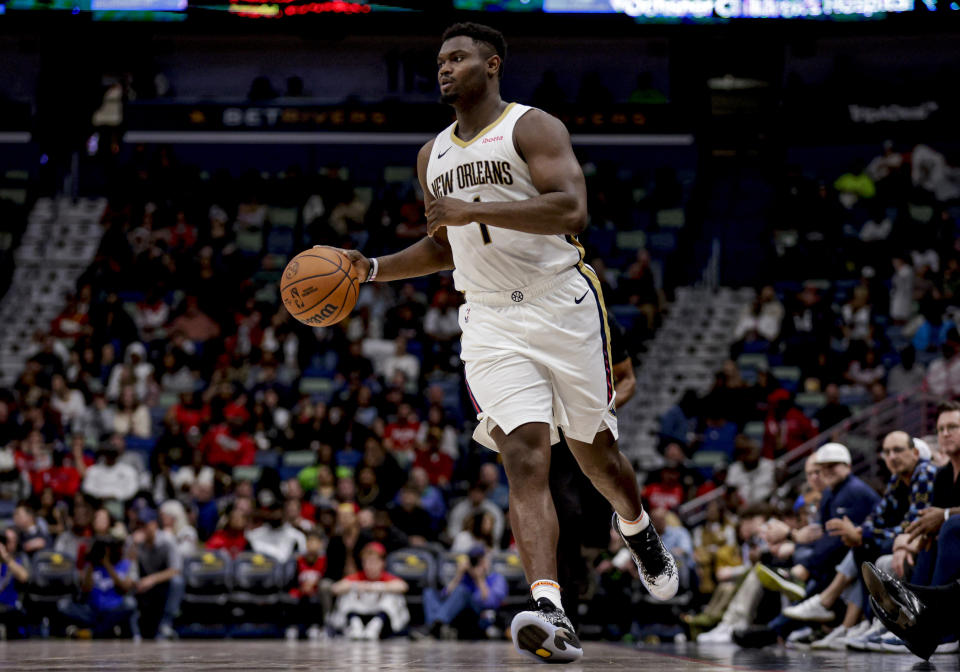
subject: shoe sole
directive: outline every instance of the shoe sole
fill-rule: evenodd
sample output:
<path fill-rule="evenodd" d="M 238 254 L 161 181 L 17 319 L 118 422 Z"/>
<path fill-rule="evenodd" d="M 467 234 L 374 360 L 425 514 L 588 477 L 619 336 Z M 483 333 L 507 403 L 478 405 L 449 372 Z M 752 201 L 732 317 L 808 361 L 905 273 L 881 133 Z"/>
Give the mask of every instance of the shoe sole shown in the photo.
<path fill-rule="evenodd" d="M 755 570 L 760 583 L 767 589 L 786 594 L 792 601 L 800 601 L 806 598 L 807 594 L 804 588 L 784 579 L 768 568 L 762 565 L 757 565 Z"/>
<path fill-rule="evenodd" d="M 865 565 L 862 570 L 862 576 L 867 589 L 870 594 L 875 600 L 889 620 L 893 621 L 902 627 L 908 628 L 917 625 L 910 610 L 903 609 L 901 604 L 889 595 L 880 577 L 874 572 L 870 566 Z"/>
<path fill-rule="evenodd" d="M 563 664 L 573 662 L 582 658 L 583 654 L 582 648 L 576 647 L 573 642 L 566 638 L 561 629 L 546 623 L 530 612 L 520 612 L 513 620 L 511 627 L 511 632 L 514 644 L 518 651 L 523 655 L 543 663 Z"/>

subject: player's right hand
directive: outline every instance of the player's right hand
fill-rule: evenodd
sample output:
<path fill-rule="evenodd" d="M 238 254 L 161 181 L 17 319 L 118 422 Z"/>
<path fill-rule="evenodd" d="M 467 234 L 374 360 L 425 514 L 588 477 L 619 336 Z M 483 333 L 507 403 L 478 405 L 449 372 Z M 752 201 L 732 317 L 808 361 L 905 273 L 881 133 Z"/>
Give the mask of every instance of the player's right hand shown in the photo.
<path fill-rule="evenodd" d="M 329 246 L 315 245 L 314 248 L 329 247 L 336 250 L 348 258 L 354 268 L 356 269 L 358 277 L 361 283 L 365 281 L 369 273 L 371 265 L 370 260 L 357 250 L 351 250 Z"/>

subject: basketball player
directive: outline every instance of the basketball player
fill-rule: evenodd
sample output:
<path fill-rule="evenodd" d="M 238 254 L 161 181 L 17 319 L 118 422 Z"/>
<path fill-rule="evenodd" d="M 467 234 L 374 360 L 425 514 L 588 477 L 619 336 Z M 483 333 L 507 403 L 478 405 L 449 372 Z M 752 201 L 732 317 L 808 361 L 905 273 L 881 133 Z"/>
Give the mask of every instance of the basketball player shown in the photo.
<path fill-rule="evenodd" d="M 558 521 L 549 486 L 551 448 L 561 428 L 581 469 L 614 508 L 613 524 L 632 552 L 645 587 L 658 599 L 671 599 L 679 587 L 676 566 L 642 508 L 635 473 L 618 448 L 610 343 L 598 277 L 583 261 L 583 250 L 576 238 L 586 225 L 586 192 L 584 178 L 563 123 L 540 110 L 501 100 L 499 87 L 506 48 L 503 36 L 492 28 L 466 22 L 445 30 L 437 60 L 441 100 L 454 108 L 457 121 L 424 146 L 418 154 L 418 175 L 424 192 L 428 236 L 400 252 L 371 260 L 356 251 L 345 252 L 365 281 L 393 281 L 452 269 L 456 288 L 466 293 L 459 315 L 466 380 L 479 422 L 473 439 L 501 453 L 510 486 L 510 520 L 533 598 L 529 610 L 517 614 L 511 626 L 514 643 L 521 653 L 544 662 L 569 662 L 582 657 L 582 647 L 562 608 L 557 572 Z"/>

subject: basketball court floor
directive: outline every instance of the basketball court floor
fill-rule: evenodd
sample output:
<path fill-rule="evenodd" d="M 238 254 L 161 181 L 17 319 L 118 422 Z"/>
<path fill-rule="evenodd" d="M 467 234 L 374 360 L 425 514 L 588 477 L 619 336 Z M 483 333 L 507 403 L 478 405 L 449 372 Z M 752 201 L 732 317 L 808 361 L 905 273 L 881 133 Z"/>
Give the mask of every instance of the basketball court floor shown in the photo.
<path fill-rule="evenodd" d="M 81 672 L 87 670 L 110 671 L 236 671 L 243 670 L 271 671 L 354 672 L 401 670 L 412 672 L 447 672 L 530 671 L 543 666 L 520 657 L 508 642 L 387 641 L 380 643 L 360 643 L 344 641 L 302 642 L 233 640 L 130 643 L 110 640 L 98 641 L 31 640 L 0 643 L 0 670 Z M 637 648 L 586 641 L 583 661 L 560 668 L 574 671 L 723 672 L 751 670 L 758 672 L 905 672 L 913 670 L 959 671 L 958 656 L 935 656 L 929 664 L 907 654 L 855 654 L 781 649 L 743 650 L 731 645 L 706 647 L 689 644 Z"/>

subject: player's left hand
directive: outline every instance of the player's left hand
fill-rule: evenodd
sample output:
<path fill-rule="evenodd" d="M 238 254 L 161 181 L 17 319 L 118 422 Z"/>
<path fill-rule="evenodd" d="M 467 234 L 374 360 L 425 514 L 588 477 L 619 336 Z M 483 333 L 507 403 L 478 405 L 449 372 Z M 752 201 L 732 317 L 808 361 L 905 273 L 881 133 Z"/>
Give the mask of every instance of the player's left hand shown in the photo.
<path fill-rule="evenodd" d="M 443 197 L 432 201 L 427 205 L 425 210 L 428 228 L 428 235 L 433 235 L 440 227 L 463 226 L 473 221 L 468 211 L 471 203 L 452 197 Z"/>

